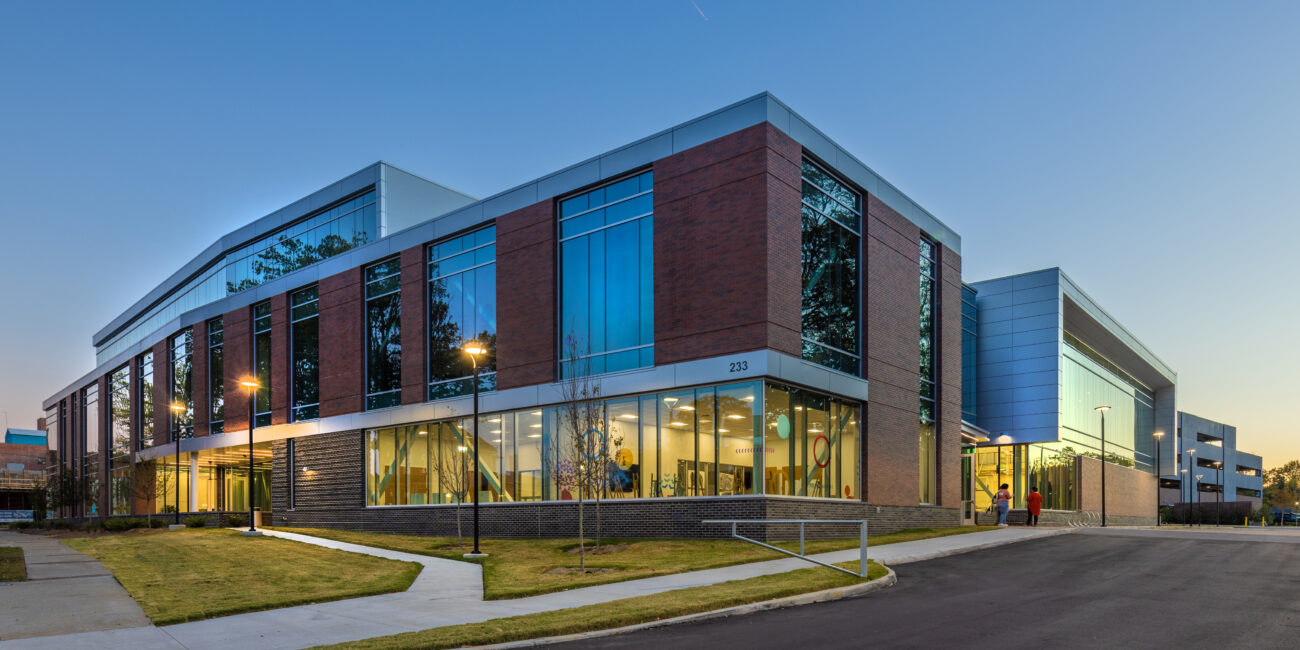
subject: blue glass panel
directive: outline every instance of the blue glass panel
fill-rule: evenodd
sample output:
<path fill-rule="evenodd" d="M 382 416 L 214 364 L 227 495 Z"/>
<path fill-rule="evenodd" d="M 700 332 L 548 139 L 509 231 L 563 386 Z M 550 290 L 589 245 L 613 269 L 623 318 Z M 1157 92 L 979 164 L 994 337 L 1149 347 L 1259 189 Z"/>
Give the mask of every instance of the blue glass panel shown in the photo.
<path fill-rule="evenodd" d="M 611 372 L 632 369 L 639 367 L 640 357 L 640 350 L 629 350 L 627 351 L 612 353 L 606 356 L 606 362 L 605 372 Z"/>
<path fill-rule="evenodd" d="M 639 223 L 631 222 L 605 230 L 606 241 L 605 256 L 606 282 L 605 289 L 606 338 L 605 348 L 614 350 L 638 346 L 640 337 L 639 324 L 640 319 L 639 292 L 639 266 L 637 262 L 639 255 Z"/>
<path fill-rule="evenodd" d="M 652 367 L 654 364 L 654 350 L 653 346 L 640 349 L 640 363 L 641 367 Z"/>
<path fill-rule="evenodd" d="M 612 203 L 636 194 L 639 192 L 639 177 L 632 177 L 610 185 L 605 188 L 605 198 L 607 202 Z"/>
<path fill-rule="evenodd" d="M 639 243 L 640 249 L 639 264 L 640 344 L 650 344 L 654 342 L 654 307 L 653 222 L 652 218 L 645 218 L 638 221 L 640 232 Z"/>
<path fill-rule="evenodd" d="M 560 217 L 563 219 L 588 209 L 588 195 L 584 194 L 561 202 Z"/>
<path fill-rule="evenodd" d="M 582 233 L 599 227 L 605 224 L 605 209 L 591 211 L 579 217 L 562 222 L 561 231 L 561 237 L 567 237 Z"/>
<path fill-rule="evenodd" d="M 495 259 L 495 244 L 492 245 L 484 246 L 475 251 L 474 256 L 474 262 L 476 265 L 492 261 Z"/>
<path fill-rule="evenodd" d="M 563 266 L 562 278 L 561 341 L 562 356 L 569 356 L 569 338 L 576 344 L 578 353 L 582 354 L 589 350 L 589 311 L 587 306 L 589 293 L 588 237 L 561 243 Z"/>
<path fill-rule="evenodd" d="M 606 302 L 607 298 L 605 268 L 606 231 L 598 231 L 585 238 L 590 242 L 589 257 L 589 271 L 590 283 L 588 307 L 590 324 L 588 349 L 593 352 L 606 350 Z"/>
<path fill-rule="evenodd" d="M 606 222 L 613 224 L 634 217 L 650 213 L 652 209 L 652 195 L 646 194 L 611 206 L 606 209 Z"/>
<path fill-rule="evenodd" d="M 639 177 L 640 181 L 640 191 L 644 192 L 653 190 L 653 172 L 646 172 Z"/>

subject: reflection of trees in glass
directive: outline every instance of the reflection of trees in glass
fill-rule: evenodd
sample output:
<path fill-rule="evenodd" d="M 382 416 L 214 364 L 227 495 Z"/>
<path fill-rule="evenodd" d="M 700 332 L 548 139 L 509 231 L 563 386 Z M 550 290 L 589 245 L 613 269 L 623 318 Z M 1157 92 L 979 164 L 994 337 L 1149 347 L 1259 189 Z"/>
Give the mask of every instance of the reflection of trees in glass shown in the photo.
<path fill-rule="evenodd" d="M 802 258 L 802 328 L 804 337 L 852 353 L 857 353 L 858 298 L 857 281 L 858 271 L 857 236 L 805 207 L 803 211 Z"/>
<path fill-rule="evenodd" d="M 401 353 L 400 330 L 400 294 L 394 293 L 367 301 L 367 357 L 369 366 L 367 376 L 367 392 L 373 394 L 400 388 Z"/>
<path fill-rule="evenodd" d="M 367 242 L 369 238 L 365 232 L 358 232 L 350 240 L 335 234 L 325 235 L 317 245 L 308 244 L 298 238 L 282 236 L 278 242 L 257 254 L 250 264 L 250 277 L 241 278 L 236 282 L 227 281 L 227 293 L 236 293 L 259 285 L 267 281 L 347 251 Z"/>
<path fill-rule="evenodd" d="M 109 392 L 110 438 L 111 454 L 116 466 L 122 458 L 130 452 L 130 413 L 129 370 L 124 367 L 111 374 L 109 380 Z"/>
<path fill-rule="evenodd" d="M 444 277 L 429 282 L 429 382 L 438 382 L 472 376 L 473 367 L 470 359 L 463 350 L 464 343 L 469 340 L 478 341 L 488 352 L 479 359 L 480 373 L 495 372 L 497 337 L 495 332 L 486 329 L 476 332 L 465 332 L 461 322 L 477 320 L 454 312 L 452 305 L 463 300 L 463 296 L 455 295 L 449 288 L 449 277 Z M 431 387 L 430 399 L 435 399 L 465 394 L 471 391 L 470 381 L 460 382 L 450 382 L 446 385 Z M 488 389 L 492 386 L 491 382 L 481 380 L 480 390 Z"/>

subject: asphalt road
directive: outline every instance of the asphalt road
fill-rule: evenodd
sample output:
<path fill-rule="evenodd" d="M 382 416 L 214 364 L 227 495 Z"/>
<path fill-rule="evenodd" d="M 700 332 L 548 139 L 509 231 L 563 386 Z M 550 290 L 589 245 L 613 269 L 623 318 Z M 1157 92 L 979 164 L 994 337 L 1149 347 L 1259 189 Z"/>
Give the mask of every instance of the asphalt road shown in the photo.
<path fill-rule="evenodd" d="M 1300 534 L 1287 537 L 1124 531 L 1109 532 L 1093 531 L 1038 540 L 897 567 L 898 585 L 857 599 L 805 606 L 563 644 L 561 648 L 844 648 L 881 647 L 952 648 L 1300 648 Z"/>

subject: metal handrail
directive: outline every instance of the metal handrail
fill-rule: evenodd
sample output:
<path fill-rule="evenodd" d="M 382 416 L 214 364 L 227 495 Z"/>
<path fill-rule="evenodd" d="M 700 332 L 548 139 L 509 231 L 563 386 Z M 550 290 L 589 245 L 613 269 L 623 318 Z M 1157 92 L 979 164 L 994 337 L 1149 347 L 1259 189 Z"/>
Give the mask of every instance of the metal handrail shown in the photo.
<path fill-rule="evenodd" d="M 731 537 L 744 541 L 854 576 L 865 578 L 868 572 L 868 564 L 867 553 L 868 543 L 867 520 L 815 520 L 793 519 L 760 519 L 758 520 L 702 520 L 700 524 L 731 524 Z M 840 567 L 808 557 L 805 553 L 805 524 L 857 524 L 860 528 L 860 571 L 856 573 Z M 800 549 L 798 554 L 763 542 L 739 535 L 737 529 L 738 524 L 799 524 L 799 537 Z"/>

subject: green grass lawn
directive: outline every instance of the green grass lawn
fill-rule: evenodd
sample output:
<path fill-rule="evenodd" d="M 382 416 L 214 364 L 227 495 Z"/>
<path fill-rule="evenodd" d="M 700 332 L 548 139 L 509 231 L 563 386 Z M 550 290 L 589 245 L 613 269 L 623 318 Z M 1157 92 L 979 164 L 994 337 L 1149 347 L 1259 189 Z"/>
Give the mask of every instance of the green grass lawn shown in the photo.
<path fill-rule="evenodd" d="M 21 547 L 0 547 L 0 582 L 26 581 L 26 570 L 23 551 Z"/>
<path fill-rule="evenodd" d="M 490 556 L 483 561 L 485 599 L 508 599 L 614 582 L 779 558 L 784 556 L 773 551 L 733 539 L 665 539 L 607 540 L 603 544 L 619 550 L 609 553 L 589 554 L 585 563 L 588 568 L 613 570 L 594 573 L 545 573 L 549 570 L 576 568 L 579 563 L 578 554 L 569 552 L 577 546 L 577 539 L 519 539 L 494 538 L 482 540 L 480 546 Z M 374 547 L 458 560 L 470 547 L 458 548 L 456 538 L 381 533 L 331 529 L 281 528 L 282 530 Z M 989 530 L 997 527 L 954 527 L 931 529 L 914 529 L 869 537 L 869 544 L 873 546 Z M 809 553 L 855 548 L 859 541 L 855 538 L 807 542 L 806 549 Z M 797 541 L 777 545 L 797 551 Z"/>
<path fill-rule="evenodd" d="M 420 571 L 420 565 L 341 551 L 269 537 L 242 536 L 239 532 L 223 529 L 189 529 L 184 531 L 63 539 L 64 543 L 99 560 L 109 569 L 157 626 L 245 612 L 406 590 Z"/>
<path fill-rule="evenodd" d="M 449 648 L 507 642 L 621 627 L 777 598 L 855 584 L 864 580 L 818 566 L 786 573 L 685 589 L 563 610 L 489 620 L 479 623 L 450 626 L 371 639 L 328 647 L 356 649 Z M 868 580 L 883 577 L 887 572 L 885 568 L 869 561 Z M 837 565 L 857 572 L 859 564 L 855 561 Z"/>

